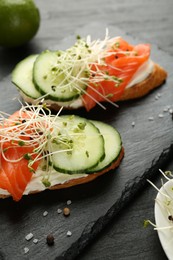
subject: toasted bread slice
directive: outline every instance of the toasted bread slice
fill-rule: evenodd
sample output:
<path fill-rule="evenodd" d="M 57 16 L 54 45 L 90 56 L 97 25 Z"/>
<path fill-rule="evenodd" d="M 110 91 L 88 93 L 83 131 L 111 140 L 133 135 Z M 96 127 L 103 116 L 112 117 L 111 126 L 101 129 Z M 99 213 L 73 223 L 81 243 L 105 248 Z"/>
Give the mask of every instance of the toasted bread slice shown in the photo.
<path fill-rule="evenodd" d="M 141 82 L 131 87 L 125 89 L 125 91 L 122 96 L 120 100 L 127 100 L 139 98 L 144 96 L 148 94 L 149 92 L 163 84 L 167 77 L 167 73 L 162 67 L 155 63 L 153 69 L 152 73 L 144 80 Z"/>

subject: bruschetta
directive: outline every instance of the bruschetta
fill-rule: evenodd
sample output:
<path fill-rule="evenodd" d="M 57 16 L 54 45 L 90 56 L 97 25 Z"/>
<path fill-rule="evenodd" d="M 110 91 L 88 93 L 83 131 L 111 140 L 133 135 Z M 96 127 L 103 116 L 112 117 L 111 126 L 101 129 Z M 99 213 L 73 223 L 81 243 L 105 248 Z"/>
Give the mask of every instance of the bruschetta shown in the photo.
<path fill-rule="evenodd" d="M 38 104 L 42 99 L 50 108 L 57 109 L 63 107 L 69 109 L 76 109 L 84 106 L 88 112 L 98 104 L 105 109 L 105 101 L 115 105 L 119 101 L 139 98 L 147 94 L 155 88 L 163 84 L 167 77 L 167 72 L 160 66 L 153 61 L 150 56 L 150 44 L 145 44 L 131 45 L 121 37 L 109 38 L 107 35 L 104 40 L 99 40 L 91 41 L 90 36 L 83 40 L 79 37 L 74 45 L 65 51 L 60 50 L 54 51 L 47 50 L 37 55 L 31 55 L 17 64 L 12 73 L 12 81 L 16 86 L 25 101 L 34 104 Z"/>
<path fill-rule="evenodd" d="M 31 105 L 21 106 L 21 109 L 8 117 L 1 113 L 0 130 L 0 198 L 5 198 L 11 196 L 13 200 L 18 201 L 25 195 L 41 192 L 47 189 L 60 189 L 69 187 L 92 181 L 97 177 L 119 166 L 124 154 L 121 137 L 118 131 L 113 127 L 105 123 L 97 121 L 93 121 L 74 115 L 59 115 L 60 111 L 57 115 L 52 115 L 50 110 L 44 106 L 40 105 L 36 106 Z"/>

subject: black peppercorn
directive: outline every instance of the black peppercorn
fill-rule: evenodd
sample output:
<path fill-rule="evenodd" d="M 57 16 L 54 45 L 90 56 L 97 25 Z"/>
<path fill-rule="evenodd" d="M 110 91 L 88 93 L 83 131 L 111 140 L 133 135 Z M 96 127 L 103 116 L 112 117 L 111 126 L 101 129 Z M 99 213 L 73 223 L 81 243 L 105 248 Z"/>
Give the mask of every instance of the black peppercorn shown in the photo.
<path fill-rule="evenodd" d="M 173 221 L 173 216 L 171 215 L 169 215 L 168 218 L 170 221 Z"/>
<path fill-rule="evenodd" d="M 46 240 L 48 245 L 51 246 L 54 244 L 54 236 L 51 234 L 47 235 L 47 236 Z"/>

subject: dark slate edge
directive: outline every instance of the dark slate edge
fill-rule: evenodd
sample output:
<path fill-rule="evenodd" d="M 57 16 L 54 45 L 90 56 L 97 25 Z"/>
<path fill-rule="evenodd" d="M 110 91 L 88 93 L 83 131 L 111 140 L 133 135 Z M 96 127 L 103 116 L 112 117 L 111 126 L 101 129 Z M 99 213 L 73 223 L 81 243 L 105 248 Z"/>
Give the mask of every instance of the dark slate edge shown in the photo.
<path fill-rule="evenodd" d="M 130 202 L 135 198 L 137 194 L 143 190 L 147 183 L 147 179 L 152 181 L 154 178 L 159 176 L 158 169 L 162 169 L 166 163 L 170 160 L 173 153 L 173 142 L 169 147 L 163 150 L 160 156 L 157 160 L 153 160 L 151 167 L 144 172 L 142 176 L 135 177 L 134 179 L 127 182 L 123 191 L 121 195 L 106 213 L 106 214 L 100 217 L 95 221 L 88 223 L 84 229 L 80 237 L 65 251 L 59 256 L 54 259 L 59 260 L 72 260 L 76 258 L 87 246 L 91 244 L 91 243 L 108 224 L 116 217 L 117 217 L 121 210 L 125 208 L 128 204 Z"/>

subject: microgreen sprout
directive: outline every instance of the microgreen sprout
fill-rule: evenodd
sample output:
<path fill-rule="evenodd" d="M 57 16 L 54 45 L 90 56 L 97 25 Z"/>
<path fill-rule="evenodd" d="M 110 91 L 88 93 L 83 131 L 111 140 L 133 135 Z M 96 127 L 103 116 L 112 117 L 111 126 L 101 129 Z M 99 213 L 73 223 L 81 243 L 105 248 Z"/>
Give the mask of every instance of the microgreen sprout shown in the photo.
<path fill-rule="evenodd" d="M 74 116 L 72 115 L 67 118 L 67 122 L 62 116 L 62 119 L 59 115 L 62 109 L 55 115 L 53 115 L 47 106 L 45 111 L 43 104 L 35 105 L 30 105 L 26 103 L 25 105 L 22 105 L 21 109 L 18 111 L 16 116 L 11 116 L 5 113 L 0 112 L 0 149 L 1 155 L 7 162 L 14 163 L 22 161 L 24 159 L 28 161 L 28 167 L 29 171 L 35 173 L 33 166 L 35 162 L 40 161 L 40 167 L 45 173 L 47 178 L 51 172 L 53 161 L 53 155 L 60 153 L 66 153 L 70 155 L 72 154 L 74 146 L 79 145 L 79 150 L 85 137 L 84 131 L 86 126 L 85 122 L 79 123 L 81 122 L 74 123 Z M 7 150 L 13 148 L 19 149 L 23 149 L 24 153 L 17 158 L 13 159 L 9 158 Z M 28 150 L 27 149 L 25 153 L 25 148 L 32 148 Z M 75 142 L 75 138 L 77 138 L 78 142 Z M 46 185 L 49 185 L 47 179 Z M 18 124 L 15 124 L 17 120 Z M 79 131 L 75 131 L 76 128 Z M 86 154 L 88 156 L 87 151 Z"/>
<path fill-rule="evenodd" d="M 25 144 L 25 142 L 21 140 L 19 141 L 18 142 L 19 147 L 20 146 L 24 146 Z"/>
<path fill-rule="evenodd" d="M 147 219 L 148 220 L 144 220 L 143 225 L 144 228 L 148 227 L 149 224 L 155 227 L 156 227 L 151 221 Z"/>
<path fill-rule="evenodd" d="M 31 159 L 31 155 L 27 153 L 23 155 L 23 158 L 29 161 Z"/>
<path fill-rule="evenodd" d="M 51 183 L 48 178 L 43 178 L 42 183 L 43 183 L 45 187 L 50 187 L 51 185 Z"/>
<path fill-rule="evenodd" d="M 170 194 L 164 186 L 165 185 L 162 179 L 161 178 L 162 189 L 158 188 L 149 180 L 148 181 L 158 192 L 162 197 L 161 199 L 157 198 L 156 197 L 156 202 L 159 206 L 162 211 L 163 209 L 164 214 L 164 216 L 166 212 L 167 218 L 167 219 L 169 222 L 170 223 L 166 226 L 161 226 L 163 227 L 158 226 L 150 221 L 151 220 L 145 220 L 144 222 L 144 226 L 147 226 L 147 224 L 152 224 L 150 225 L 154 226 L 154 230 L 173 230 L 173 196 L 170 196 Z M 173 180 L 173 179 L 168 177 L 168 176 L 172 177 L 173 176 L 171 172 L 172 171 L 167 171 L 163 172 L 162 170 L 159 170 L 163 176 L 167 181 L 173 181 Z M 170 186 L 170 191 L 173 190 L 173 182 L 172 183 L 172 189 Z"/>
<path fill-rule="evenodd" d="M 92 99 L 96 103 L 104 109 L 106 108 L 96 99 L 88 93 L 87 89 L 90 88 L 94 93 L 99 95 L 102 99 L 108 102 L 117 107 L 117 104 L 111 101 L 110 96 L 105 95 L 98 90 L 97 85 L 101 86 L 100 82 L 107 81 L 114 82 L 117 89 L 122 83 L 124 79 L 111 75 L 107 68 L 115 69 L 123 72 L 122 69 L 118 68 L 111 64 L 108 65 L 105 61 L 107 57 L 114 55 L 115 57 L 117 54 L 130 55 L 138 55 L 132 51 L 126 50 L 124 51 L 120 49 L 119 37 L 113 38 L 108 37 L 108 31 L 106 31 L 106 35 L 104 39 L 100 41 L 100 39 L 92 41 L 90 35 L 84 39 L 77 35 L 77 39 L 74 45 L 68 49 L 64 51 L 56 51 L 56 57 L 57 59 L 55 64 L 52 64 L 51 73 L 51 87 L 50 92 L 39 98 L 44 99 L 50 95 L 54 95 L 56 91 L 60 91 L 61 93 L 65 93 L 67 91 L 76 93 L 76 97 L 82 98 L 83 95 L 86 95 Z M 45 80 L 50 76 L 44 75 Z"/>
<path fill-rule="evenodd" d="M 0 112 L 0 150 L 5 160 L 13 162 L 6 157 L 5 152 L 8 149 L 15 146 L 29 147 L 33 147 L 33 153 L 37 153 L 39 155 L 32 161 L 39 160 L 41 155 L 41 158 L 45 156 L 49 157 L 51 154 L 45 155 L 44 151 L 50 146 L 50 140 L 52 137 L 53 129 L 60 129 L 59 123 L 57 119 L 59 115 L 59 113 L 55 116 L 51 116 L 51 111 L 47 108 L 48 115 L 45 111 L 43 105 L 30 105 L 26 103 L 26 106 L 22 105 L 22 107 L 19 111 L 17 118 L 7 118 L 11 115 L 5 114 L 7 113 Z M 15 162 L 19 161 L 23 158 L 29 160 L 32 158 L 32 154 L 26 153 L 22 157 L 15 160 L 14 161 Z M 8 142 L 8 148 L 3 146 Z M 18 124 L 15 124 L 17 120 Z"/>

